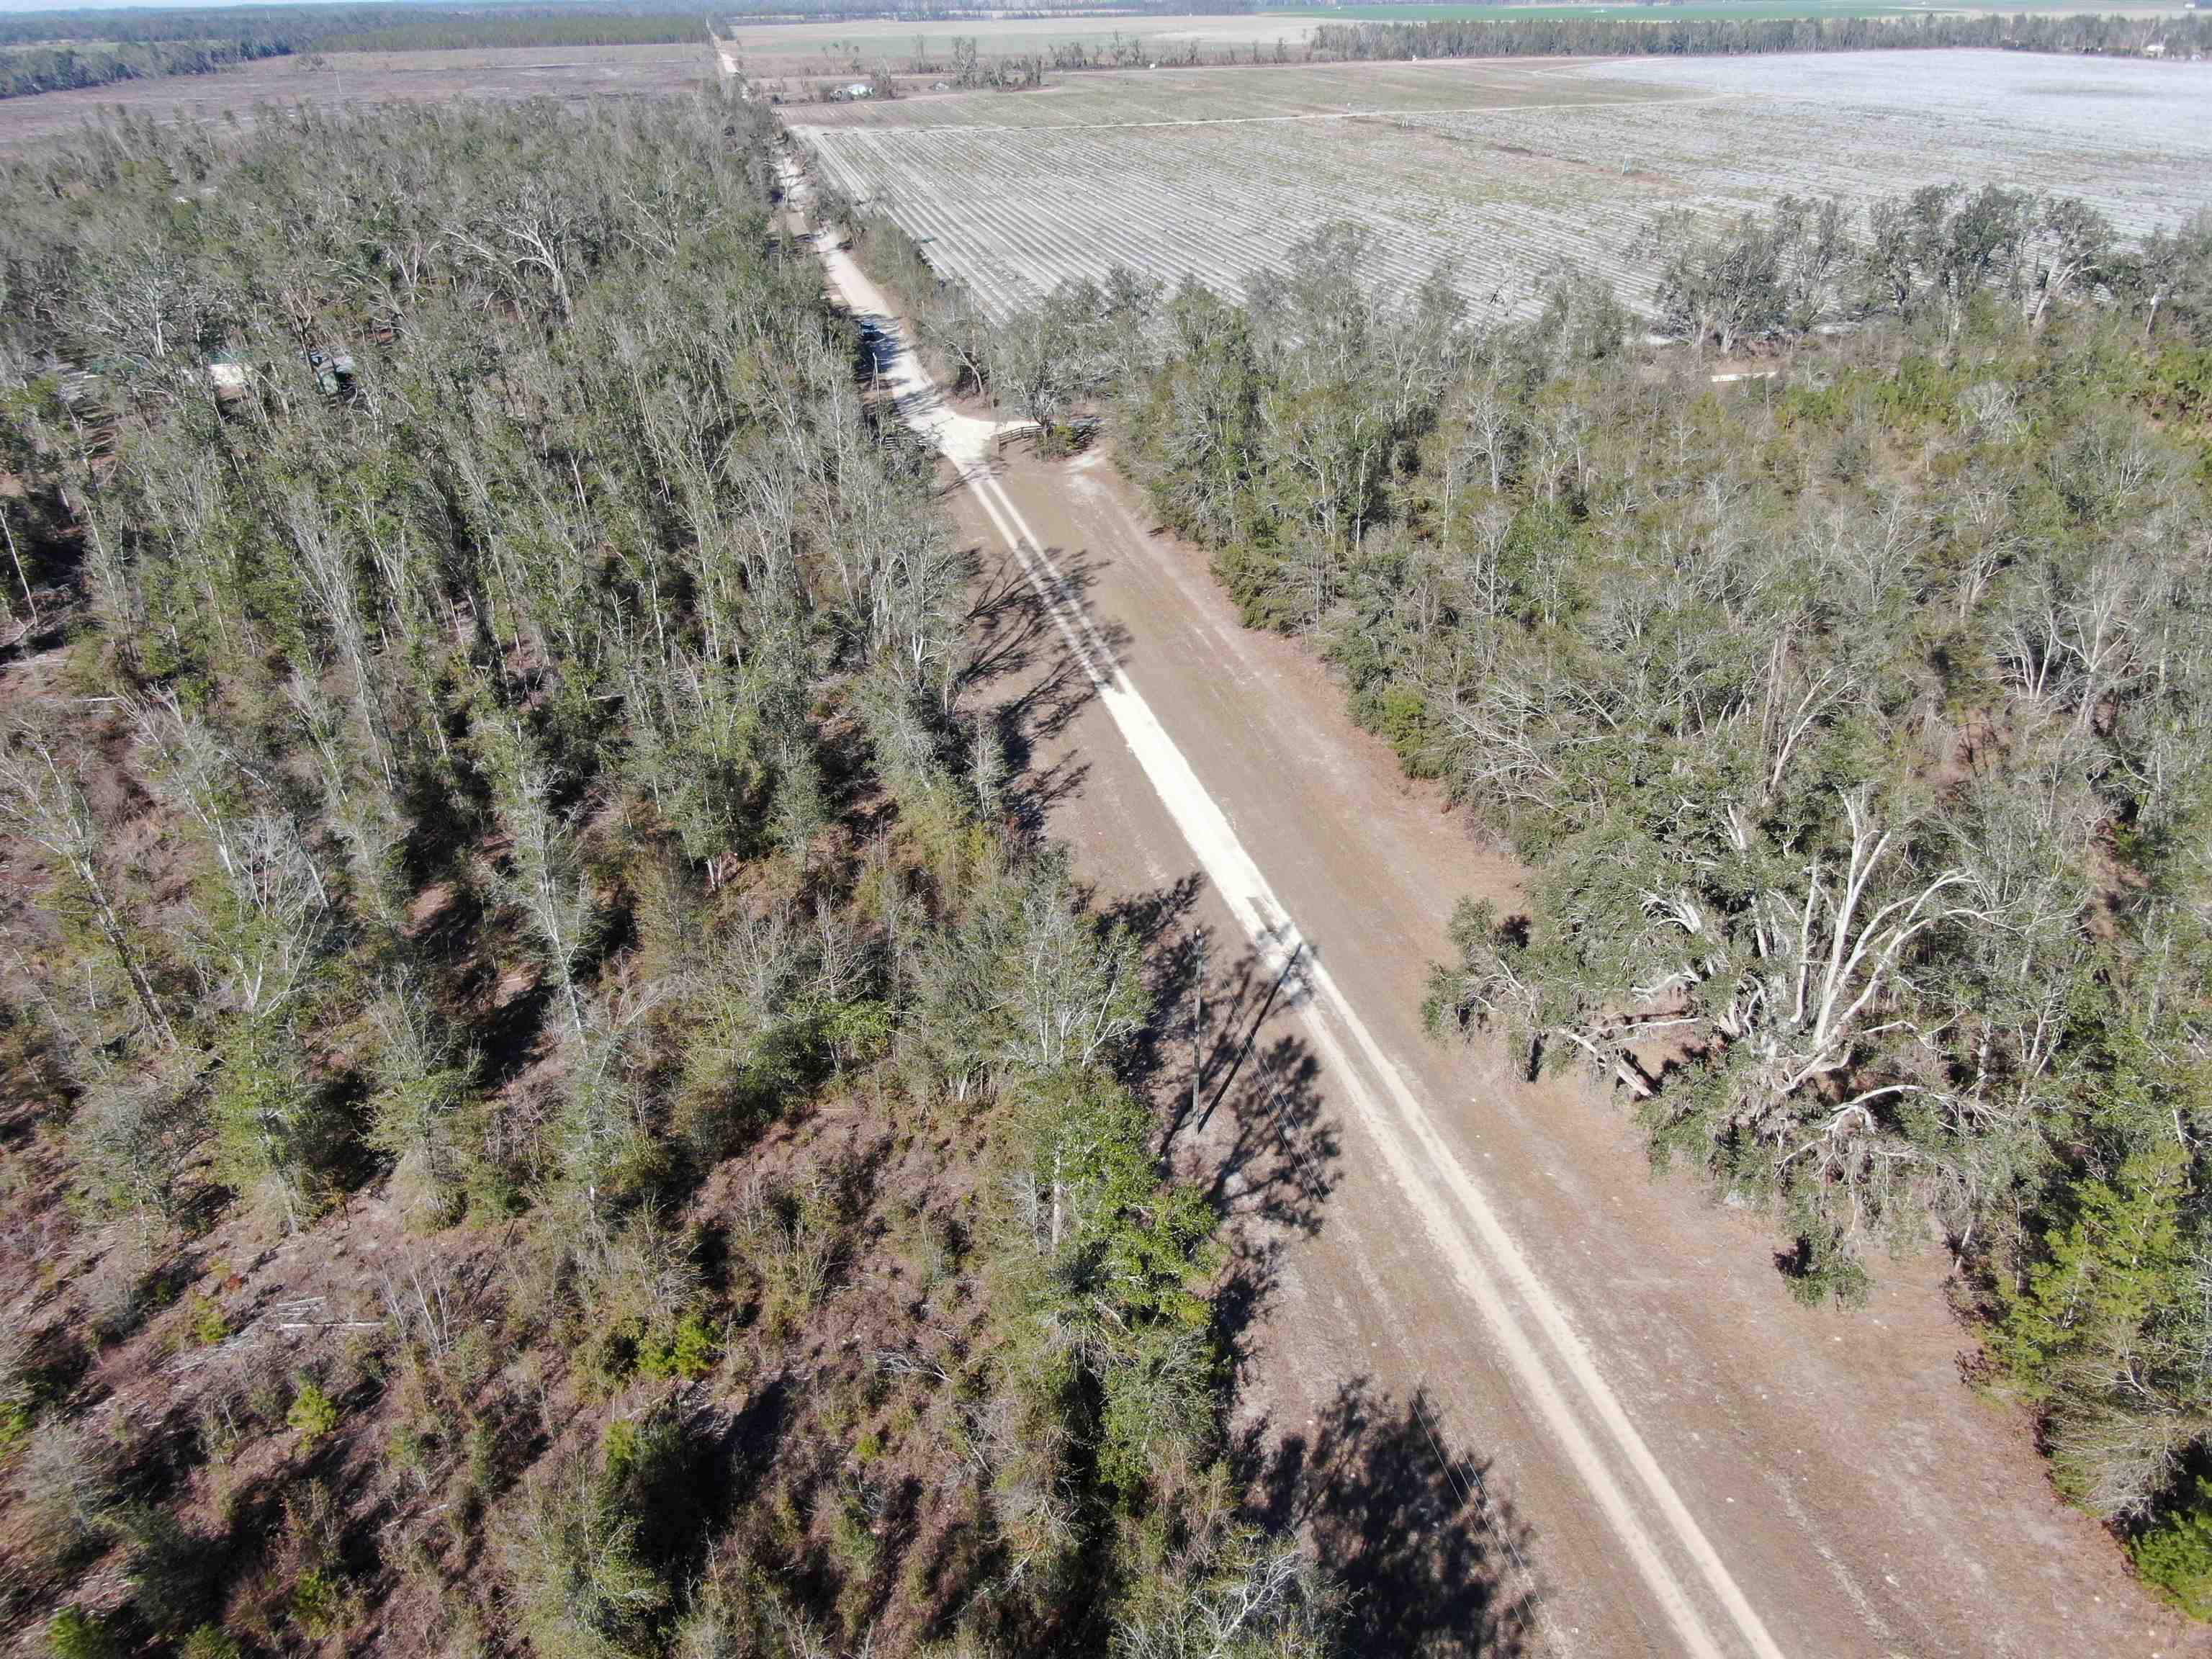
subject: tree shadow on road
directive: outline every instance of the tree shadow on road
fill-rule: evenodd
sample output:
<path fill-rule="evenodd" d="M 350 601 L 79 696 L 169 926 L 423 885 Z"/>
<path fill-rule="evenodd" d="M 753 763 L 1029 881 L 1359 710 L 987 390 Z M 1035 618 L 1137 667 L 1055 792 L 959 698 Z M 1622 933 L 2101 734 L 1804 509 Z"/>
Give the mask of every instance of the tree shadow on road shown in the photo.
<path fill-rule="evenodd" d="M 1423 1659 L 1510 1659 L 1529 1651 L 1534 1604 L 1524 1568 L 1534 1534 L 1486 1483 L 1489 1464 L 1447 1441 L 1425 1390 L 1397 1401 L 1361 1377 L 1345 1382 L 1304 1432 L 1274 1439 L 1265 1423 L 1249 1430 L 1234 1453 L 1259 1518 L 1272 1531 L 1298 1529 L 1346 1594 L 1346 1624 L 1339 1650 L 1347 1655 L 1421 1656 Z"/>
<path fill-rule="evenodd" d="M 1163 1133 L 1163 1149 L 1206 1186 L 1224 1218 L 1259 1221 L 1275 1232 L 1318 1233 L 1340 1149 L 1336 1127 L 1325 1115 L 1319 1065 L 1304 1038 L 1268 1023 L 1297 1004 L 1302 955 L 1285 959 L 1249 948 L 1222 965 L 1205 929 L 1196 929 L 1152 953 L 1157 1018 L 1148 1041 L 1153 1090 L 1169 1100 Z"/>
<path fill-rule="evenodd" d="M 1154 1102 L 1159 1114 L 1161 1156 L 1181 1179 L 1203 1189 L 1220 1221 L 1228 1254 L 1215 1294 L 1216 1329 L 1237 1370 L 1249 1364 L 1250 1334 L 1273 1299 L 1287 1240 L 1318 1234 L 1336 1182 L 1341 1141 L 1321 1094 L 1321 1068 L 1303 1037 L 1269 1023 L 1293 1006 L 1300 992 L 1299 960 L 1249 948 L 1225 962 L 1206 928 L 1190 921 L 1205 884 L 1197 872 L 1125 902 L 1107 913 L 1144 947 L 1156 1015 L 1131 1054 L 1127 1080 Z"/>
<path fill-rule="evenodd" d="M 1097 695 L 1097 684 L 1012 553 L 1002 548 L 975 552 L 975 593 L 965 630 L 973 645 L 969 663 L 961 676 L 961 691 L 998 747 L 1005 769 L 1000 806 L 1020 836 L 1031 842 L 1042 839 L 1051 808 L 1079 793 L 1090 771 L 1087 760 L 1073 750 L 1040 768 L 1037 750 L 1057 742 Z M 1060 565 L 1066 589 L 1079 606 L 1095 581 L 1097 566 L 1088 561 L 1072 561 Z M 1096 629 L 1109 650 L 1114 644 L 1110 630 Z"/>

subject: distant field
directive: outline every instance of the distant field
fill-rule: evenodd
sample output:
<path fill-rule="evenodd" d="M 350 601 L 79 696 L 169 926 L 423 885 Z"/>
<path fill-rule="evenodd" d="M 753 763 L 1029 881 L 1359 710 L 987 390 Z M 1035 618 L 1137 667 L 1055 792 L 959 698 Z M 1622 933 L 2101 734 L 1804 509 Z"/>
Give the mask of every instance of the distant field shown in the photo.
<path fill-rule="evenodd" d="M 698 45 L 573 47 L 327 55 L 315 69 L 306 57 L 269 58 L 214 76 L 165 78 L 0 100 L 0 150 L 13 149 L 76 130 L 118 107 L 155 120 L 221 119 L 227 112 L 248 119 L 256 104 L 329 106 L 343 102 L 441 101 L 460 99 L 515 100 L 540 95 L 566 98 L 661 94 L 708 83 L 713 75 L 703 30 Z"/>
<path fill-rule="evenodd" d="M 1324 21 L 1362 21 L 1368 14 L 1364 9 L 1343 13 L 1313 11 L 1294 15 L 1251 15 L 943 21 L 904 24 L 882 20 L 783 25 L 735 23 L 729 31 L 754 78 L 836 74 L 887 60 L 895 72 L 906 72 L 917 58 L 917 38 L 923 43 L 920 56 L 935 63 L 949 62 L 954 37 L 974 38 L 984 58 L 1048 54 L 1053 46 L 1075 42 L 1101 46 L 1118 34 L 1123 40 L 1156 43 L 1162 50 L 1195 43 L 1208 58 L 1232 50 L 1241 56 L 1255 46 L 1272 48 L 1279 40 L 1302 50 L 1314 23 Z"/>
<path fill-rule="evenodd" d="M 1592 17 L 1626 17 L 1662 21 L 1680 18 L 1852 18 L 1923 14 L 1930 10 L 1958 11 L 2025 9 L 1966 3 L 1930 5 L 1905 0 L 1873 0 L 1868 3 L 1853 3 L 1849 0 L 1686 0 L 1658 7 L 1631 4 L 1433 4 L 1323 6 L 1273 9 L 1267 15 L 1286 19 L 1344 23 L 1456 19 Z"/>
<path fill-rule="evenodd" d="M 2078 10 L 2130 14 L 2179 11 L 2177 4 L 2095 3 L 2091 0 L 1964 0 L 1931 4 L 1908 0 L 1686 0 L 1685 3 L 1655 7 L 1618 4 L 1425 4 L 1281 7 L 1248 15 L 943 21 L 904 24 L 877 19 L 793 24 L 734 23 L 730 27 L 754 77 L 828 76 L 887 63 L 895 72 L 905 73 L 918 56 L 935 62 L 949 58 L 953 36 L 973 37 L 984 58 L 1048 54 L 1054 45 L 1103 43 L 1117 33 L 1126 40 L 1155 43 L 1163 52 L 1196 42 L 1205 58 L 1277 44 L 1303 50 L 1315 24 L 1455 18 L 1633 17 L 1656 21 L 1715 16 L 1751 20 L 1785 17 L 1853 18 L 1948 12 Z"/>
<path fill-rule="evenodd" d="M 1620 4 L 1425 4 L 1287 7 L 1270 9 L 1267 16 L 1337 22 L 1547 17 L 1632 17 L 1662 21 L 1680 18 L 1849 18 L 1942 13 L 2075 12 L 2131 15 L 2178 12 L 2178 0 L 2148 5 L 2120 0 L 2101 4 L 2095 0 L 1870 0 L 1864 4 L 1850 0 L 1686 0 L 1658 6 Z"/>
<path fill-rule="evenodd" d="M 745 58 L 748 73 L 757 79 L 838 75 L 887 63 L 895 73 L 906 73 L 917 60 L 949 61 L 954 37 L 975 38 L 983 57 L 1048 56 L 1053 46 L 1075 43 L 1100 46 L 1115 37 L 1147 43 L 1161 56 L 1195 43 L 1205 59 L 1273 47 L 1279 41 L 1302 54 L 1314 25 L 1460 16 L 1638 16 L 1659 21 L 1682 16 L 1874 16 L 1928 10 L 1928 7 L 1875 0 L 1870 3 L 1820 3 L 1819 0 L 1704 0 L 1662 9 L 1609 4 L 1314 7 L 1267 10 L 1247 15 L 939 21 L 904 24 L 882 20 L 791 24 L 733 23 L 728 30 Z"/>
<path fill-rule="evenodd" d="M 1118 261 L 1172 281 L 1188 272 L 1233 291 L 1320 222 L 1352 217 L 1377 231 L 1382 270 L 1408 283 L 1448 261 L 1476 301 L 1524 307 L 1544 280 L 1568 262 L 1613 274 L 1626 298 L 1649 297 L 1625 253 L 1651 210 L 1675 204 L 1728 211 L 1791 192 L 1839 193 L 1857 202 L 1955 178 L 2083 195 L 2136 234 L 2212 204 L 2212 66 L 1962 52 L 1712 58 L 1352 65 L 1253 70 L 1140 71 L 1079 76 L 1036 93 L 943 95 L 817 112 L 793 128 L 836 187 L 879 204 L 949 272 L 1002 304 L 1066 276 L 1101 276 Z"/>
<path fill-rule="evenodd" d="M 1441 113 L 1477 107 L 1516 107 L 1556 102 L 1663 100 L 1684 95 L 1662 88 L 1627 86 L 1582 76 L 1576 59 L 1500 62 L 1386 63 L 1251 68 L 1109 71 L 1067 76 L 1036 92 L 914 95 L 890 101 L 809 106 L 792 112 L 794 131 L 844 132 L 863 129 L 893 131 L 933 127 L 1109 130 L 1133 125 L 1288 120 L 1322 116 Z"/>

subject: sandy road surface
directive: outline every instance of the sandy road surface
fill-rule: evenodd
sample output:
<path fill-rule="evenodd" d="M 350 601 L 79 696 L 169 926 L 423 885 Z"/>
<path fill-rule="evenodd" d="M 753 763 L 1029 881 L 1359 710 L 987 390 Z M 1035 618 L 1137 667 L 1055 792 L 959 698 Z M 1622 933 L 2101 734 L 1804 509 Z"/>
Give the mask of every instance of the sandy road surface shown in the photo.
<path fill-rule="evenodd" d="M 1097 455 L 1057 465 L 998 459 L 989 422 L 944 408 L 909 360 L 890 364 L 894 390 L 960 470 L 953 507 L 1003 584 L 989 640 L 1035 804 L 1103 891 L 1172 928 L 1210 933 L 1209 998 L 1229 1038 L 1177 1149 L 1275 1234 L 1240 1346 L 1255 1441 L 1276 1469 L 1319 1454 L 1355 1399 L 1370 1418 L 1409 1410 L 1437 1457 L 1400 1480 L 1480 1471 L 1485 1539 L 1433 1557 L 1434 1580 L 1383 1587 L 1431 1595 L 1447 1622 L 1398 1621 L 1391 1635 L 1579 1654 L 2163 1654 L 2189 1639 L 2128 1582 L 2099 1531 L 2054 1503 L 2018 1420 L 1959 1386 L 1950 1364 L 1965 1342 L 1936 1293 L 1937 1263 L 1892 1265 L 1869 1310 L 1846 1317 L 1796 1308 L 1766 1261 L 1774 1241 L 1755 1219 L 1708 1206 L 1686 1182 L 1647 1180 L 1632 1126 L 1575 1089 L 1525 1085 L 1485 1053 L 1444 1052 L 1421 1038 L 1413 1011 L 1454 897 L 1513 880 L 1344 718 L 1336 691 L 1290 643 L 1242 632 L 1194 553 L 1152 532 L 1138 501 Z M 881 313 L 883 299 L 833 250 L 830 281 L 857 312 Z M 1373 1534 L 1339 1543 L 1387 1551 Z"/>

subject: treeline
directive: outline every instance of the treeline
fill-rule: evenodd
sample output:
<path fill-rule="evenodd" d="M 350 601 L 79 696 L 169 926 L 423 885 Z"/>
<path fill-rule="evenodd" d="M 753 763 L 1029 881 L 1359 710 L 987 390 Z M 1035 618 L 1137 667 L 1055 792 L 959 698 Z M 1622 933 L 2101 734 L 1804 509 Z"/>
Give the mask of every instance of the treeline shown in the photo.
<path fill-rule="evenodd" d="M 258 58 L 281 54 L 282 48 L 261 41 L 195 40 L 108 45 L 22 46 L 0 53 L 0 98 L 108 85 L 130 80 L 214 73 Z"/>
<path fill-rule="evenodd" d="M 1668 322 L 1693 349 L 1641 345 L 1646 326 L 1589 281 L 1562 284 L 1534 321 L 1475 328 L 1447 281 L 1378 295 L 1364 230 L 1323 230 L 1239 304 L 1194 286 L 1070 285 L 997 329 L 948 295 L 928 307 L 934 349 L 1057 434 L 1085 403 L 1109 406 L 1119 456 L 1170 526 L 1202 544 L 1249 624 L 1306 634 L 1339 669 L 1357 717 L 1516 851 L 1532 872 L 1522 913 L 1463 908 L 1426 1008 L 1436 1031 L 1492 1030 L 1528 1067 L 1583 1070 L 1636 1108 L 1657 1159 L 1690 1162 L 1734 1199 L 1769 1206 L 1796 1242 L 1785 1268 L 1807 1299 L 1858 1300 L 1875 1247 L 1948 1246 L 1985 1344 L 1987 1379 L 2033 1404 L 2058 1486 L 2124 1534 L 2141 1572 L 2199 1615 L 2212 1616 L 2212 217 L 2130 248 L 2081 204 L 1951 186 L 1851 210 L 1796 201 L 1730 224 L 1665 217 L 1646 238 Z M 1710 385 L 1709 344 L 1761 350 L 1738 384 Z"/>
<path fill-rule="evenodd" d="M 1100 18 L 1170 15 L 1231 15 L 1249 14 L 1255 9 L 1254 0 L 1209 0 L 1194 7 L 1185 0 L 1115 0 L 1110 3 L 1085 3 L 1083 0 L 1066 0 L 1066 4 L 1038 0 L 1012 8 L 991 4 L 988 0 L 932 0 L 921 5 L 885 5 L 866 0 L 743 0 L 715 6 L 713 15 L 719 19 L 743 20 L 751 25 L 780 21 L 863 21 L 921 22 L 987 17 L 1004 21 L 1056 21 L 1072 17 Z"/>
<path fill-rule="evenodd" d="M 1058 855 L 1022 831 L 988 721 L 974 709 L 963 566 L 921 445 L 860 397 L 864 343 L 823 301 L 820 268 L 774 226 L 765 120 L 705 101 L 607 107 L 411 108 L 258 121 L 250 134 L 123 121 L 7 167 L 0 210 L 9 654 L 0 684 L 7 1235 L 40 1243 L 0 1259 L 0 1475 L 9 1489 L 0 1617 L 58 1652 L 526 1650 L 541 1655 L 1324 1652 L 1336 1601 L 1296 1547 L 1247 1522 L 1226 1464 L 1217 1211 L 1163 1170 L 1139 1079 L 1152 980 L 1137 936 L 1090 911 Z"/>
<path fill-rule="evenodd" d="M 473 0 L 392 0 L 388 3 L 161 9 L 103 9 L 8 14 L 0 17 L 0 44 L 86 42 L 151 43 L 198 40 L 231 41 L 279 52 L 329 50 L 331 39 L 378 34 L 421 25 L 456 30 L 532 21 L 556 26 L 564 18 L 672 17 L 664 0 L 590 0 L 581 4 L 549 3 L 549 0 L 525 0 L 520 3 L 475 3 Z M 703 36 L 702 13 L 686 14 L 693 39 Z"/>
<path fill-rule="evenodd" d="M 1171 43 L 1114 31 L 1102 42 L 1054 41 L 1041 52 L 990 53 L 982 36 L 953 34 L 935 46 L 917 36 L 915 52 L 905 59 L 901 71 L 912 76 L 942 76 L 948 85 L 961 90 L 1028 91 L 1042 87 L 1047 73 L 1163 65 L 1186 67 L 1247 61 L 1292 62 L 1287 46 L 1252 46 L 1246 59 L 1237 59 L 1233 50 L 1206 52 L 1195 39 Z M 848 60 L 845 72 L 835 80 L 798 81 L 794 95 L 793 77 L 763 77 L 754 82 L 757 94 L 777 104 L 799 98 L 815 102 L 837 101 L 855 76 L 868 79 L 872 97 L 880 100 L 899 96 L 898 85 L 882 58 L 870 62 L 856 56 Z"/>
<path fill-rule="evenodd" d="M 316 36 L 313 50 L 329 52 L 385 52 L 562 46 L 592 46 L 704 43 L 704 24 L 698 12 L 582 9 L 564 7 L 558 9 L 450 15 L 404 9 L 399 15 L 407 20 L 356 31 L 334 30 Z"/>
<path fill-rule="evenodd" d="M 154 11 L 76 11 L 16 15 L 0 19 L 0 43 L 23 49 L 0 56 L 0 67 L 38 61 L 48 80 L 58 74 L 94 76 L 25 86 L 29 92 L 165 74 L 201 73 L 255 58 L 322 52 L 386 52 L 703 42 L 702 14 L 668 9 L 664 0 L 595 0 L 582 5 L 539 3 L 480 6 L 448 3 L 279 6 Z M 56 58 L 69 61 L 64 70 L 52 67 Z"/>
<path fill-rule="evenodd" d="M 1272 43 L 1247 43 L 1241 56 L 1236 45 L 1206 48 L 1199 40 L 1169 40 L 1159 37 L 1124 36 L 1116 30 L 1103 41 L 1054 41 L 1029 61 L 1061 72 L 1093 70 L 1130 69 L 1159 65 L 1182 67 L 1311 61 L 1315 54 L 1304 45 L 1293 49 L 1286 35 Z"/>
<path fill-rule="evenodd" d="M 85 42 L 148 43 L 185 41 L 249 42 L 264 45 L 290 42 L 292 26 L 309 27 L 314 18 L 328 14 L 351 27 L 366 16 L 384 16 L 403 9 L 398 5 L 333 5 L 327 7 L 283 6 L 165 9 L 115 9 L 18 12 L 0 15 L 0 45 Z"/>
<path fill-rule="evenodd" d="M 2190 58 L 2212 47 L 2212 20 L 2202 16 L 2136 17 L 2087 14 L 2010 12 L 1904 18 L 1764 18 L 1689 17 L 1656 21 L 1587 17 L 1465 18 L 1316 24 L 1311 36 L 1312 56 L 1319 59 L 1394 60 L 1525 56 L 1723 55 L 1972 47 L 2043 52 L 2142 55 L 2154 46 L 2165 57 Z"/>

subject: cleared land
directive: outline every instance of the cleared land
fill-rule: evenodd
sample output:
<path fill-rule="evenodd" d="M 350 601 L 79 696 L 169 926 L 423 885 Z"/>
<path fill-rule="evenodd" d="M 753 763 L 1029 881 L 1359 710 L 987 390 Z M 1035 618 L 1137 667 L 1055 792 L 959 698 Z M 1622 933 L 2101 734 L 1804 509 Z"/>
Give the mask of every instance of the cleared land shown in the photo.
<path fill-rule="evenodd" d="M 0 149 L 13 149 L 80 129 L 118 110 L 160 122 L 221 119 L 228 113 L 246 121 L 256 105 L 329 106 L 347 103 L 439 102 L 461 99 L 513 100 L 543 95 L 567 99 L 666 94 L 712 82 L 712 65 L 702 29 L 699 44 L 343 54 L 299 57 L 263 59 L 217 75 L 161 78 L 0 100 Z"/>
<path fill-rule="evenodd" d="M 903 131 L 917 128 L 1112 130 L 1123 127 L 1343 117 L 1347 114 L 1443 113 L 1477 107 L 1524 107 L 1552 101 L 1662 100 L 1684 95 L 1662 88 L 1620 87 L 1571 73 L 1586 66 L 1567 59 L 1278 66 L 1096 72 L 1066 76 L 1035 92 L 927 94 L 879 103 L 864 100 L 811 107 L 791 114 L 795 128 Z"/>
<path fill-rule="evenodd" d="M 2212 205 L 2212 66 L 1962 52 L 1586 62 L 1496 62 L 1115 73 L 1071 77 L 1036 93 L 950 94 L 807 112 L 793 127 L 838 189 L 878 204 L 947 271 L 1001 306 L 1070 276 L 1101 277 L 1115 264 L 1236 290 L 1319 222 L 1348 217 L 1374 228 L 1382 271 L 1407 283 L 1448 263 L 1478 304 L 1525 308 L 1550 276 L 1570 264 L 1607 273 L 1632 301 L 1649 288 L 1626 256 L 1637 228 L 1655 208 L 1679 204 L 1727 212 L 1790 193 L 1837 193 L 1858 202 L 1937 181 L 1991 182 L 2085 197 L 2134 234 Z"/>
<path fill-rule="evenodd" d="M 749 71 L 757 77 L 805 76 L 872 70 L 884 61 L 895 73 L 907 73 L 915 65 L 918 37 L 928 62 L 948 60 L 953 37 L 974 38 L 985 58 L 1048 53 L 1054 46 L 1077 42 L 1097 46 L 1114 38 L 1150 43 L 1163 58 L 1194 43 L 1208 62 L 1256 46 L 1271 49 L 1279 40 L 1301 56 L 1314 25 L 1437 18 L 1498 17 L 1521 20 L 1565 17 L 1616 17 L 1666 21 L 1718 15 L 1739 20 L 1783 17 L 1843 18 L 1927 15 L 1931 8 L 1917 0 L 1688 0 L 1660 11 L 1633 4 L 1434 4 L 1284 7 L 1240 15 L 958 19 L 903 23 L 878 18 L 799 24 L 768 24 L 739 20 L 724 29 L 743 47 Z M 1949 13 L 2027 10 L 2144 14 L 2177 9 L 2095 3 L 2095 0 L 2030 0 L 2030 3 L 1962 3 L 1934 8 Z"/>
<path fill-rule="evenodd" d="M 1206 59 L 1232 52 L 1242 58 L 1253 47 L 1272 48 L 1279 39 L 1302 56 L 1314 23 L 1337 14 L 1310 13 L 1298 15 L 1079 17 L 1064 20 L 1000 19 L 899 23 L 879 19 L 805 24 L 734 24 L 726 33 L 742 52 L 749 75 L 764 79 L 841 74 L 887 64 L 895 73 L 910 73 L 919 60 L 934 65 L 951 62 L 954 38 L 974 38 L 984 59 L 1049 54 L 1053 46 L 1076 42 L 1099 46 L 1118 36 L 1124 41 L 1144 42 L 1160 52 L 1196 45 Z"/>

